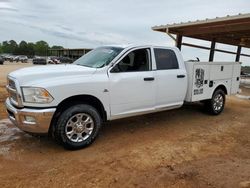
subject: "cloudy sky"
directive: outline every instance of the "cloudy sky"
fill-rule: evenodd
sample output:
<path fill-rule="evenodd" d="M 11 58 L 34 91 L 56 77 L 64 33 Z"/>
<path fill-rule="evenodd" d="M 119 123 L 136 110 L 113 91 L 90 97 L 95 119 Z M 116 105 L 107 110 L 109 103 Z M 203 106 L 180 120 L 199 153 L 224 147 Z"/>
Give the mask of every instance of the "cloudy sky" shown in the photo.
<path fill-rule="evenodd" d="M 151 27 L 156 25 L 193 20 L 217 17 L 242 13 L 250 13 L 250 0 L 219 0 L 215 1 L 201 0 L 185 0 L 181 1 L 165 0 L 127 0 L 125 1 L 119 0 L 51 0 L 47 1 L 37 0 L 0 0 L 0 41 L 13 39 L 19 42 L 23 40 L 34 42 L 40 40 L 45 40 L 51 45 L 61 45 L 67 48 L 92 48 L 104 44 L 113 44 L 142 43 L 173 46 L 173 41 L 169 37 L 162 33 L 152 31 Z M 192 59 L 197 56 L 206 61 L 208 57 L 208 51 L 184 47 L 183 52 L 185 59 Z M 218 60 L 234 60 L 234 57 L 230 55 L 222 55 L 217 52 L 215 58 Z M 235 47 L 229 46 L 219 45 L 217 47 L 236 51 Z M 197 44 L 209 46 L 209 43 L 202 41 L 196 41 Z M 241 58 L 245 63 L 250 65 L 250 58 Z M 243 52 L 250 53 L 250 49 L 243 49 Z M 184 39 L 185 43 L 191 39 Z"/>

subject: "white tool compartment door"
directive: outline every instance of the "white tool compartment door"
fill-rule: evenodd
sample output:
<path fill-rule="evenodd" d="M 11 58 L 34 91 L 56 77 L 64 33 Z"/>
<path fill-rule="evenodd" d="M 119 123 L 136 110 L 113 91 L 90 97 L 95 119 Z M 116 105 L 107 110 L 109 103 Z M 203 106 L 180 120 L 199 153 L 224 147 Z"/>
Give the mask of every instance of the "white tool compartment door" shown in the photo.
<path fill-rule="evenodd" d="M 231 93 L 229 94 L 236 94 L 238 92 L 240 83 L 240 78 L 241 66 L 238 62 L 237 64 L 233 65 L 233 75 L 232 82 Z"/>
<path fill-rule="evenodd" d="M 212 80 L 222 80 L 231 79 L 232 77 L 232 71 L 233 65 L 231 64 L 220 63 L 219 65 L 214 65 L 212 62 L 211 65 L 212 63 L 211 67 L 210 78 Z"/>
<path fill-rule="evenodd" d="M 205 65 L 197 63 L 198 64 L 194 64 L 193 77 L 192 82 L 193 80 L 192 87 L 192 101 L 198 101 L 202 100 L 210 98 L 209 97 L 209 89 L 210 91 L 209 84 L 210 67 L 209 65 Z"/>

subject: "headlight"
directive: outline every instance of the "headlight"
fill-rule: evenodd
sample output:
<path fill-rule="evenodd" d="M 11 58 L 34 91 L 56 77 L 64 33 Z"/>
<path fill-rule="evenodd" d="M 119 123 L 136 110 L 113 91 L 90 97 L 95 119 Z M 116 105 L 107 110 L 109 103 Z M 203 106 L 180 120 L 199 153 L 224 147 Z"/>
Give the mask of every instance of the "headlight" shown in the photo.
<path fill-rule="evenodd" d="M 48 91 L 42 88 L 32 87 L 21 87 L 22 89 L 22 91 L 24 102 L 33 103 L 49 103 L 53 101 L 53 97 L 50 95 Z"/>

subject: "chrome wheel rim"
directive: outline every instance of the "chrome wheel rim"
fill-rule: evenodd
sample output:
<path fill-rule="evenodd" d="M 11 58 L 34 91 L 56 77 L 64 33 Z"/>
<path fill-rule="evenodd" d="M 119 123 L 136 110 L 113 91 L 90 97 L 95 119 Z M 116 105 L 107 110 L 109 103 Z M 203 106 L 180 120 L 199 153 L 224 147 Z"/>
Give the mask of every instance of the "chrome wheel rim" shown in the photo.
<path fill-rule="evenodd" d="M 87 114 L 83 113 L 80 113 L 73 115 L 68 121 L 65 127 L 65 132 L 67 137 L 70 141 L 78 143 L 83 141 L 89 138 L 92 133 L 94 129 L 94 122 L 91 116 Z"/>
<path fill-rule="evenodd" d="M 224 99 L 222 95 L 223 94 L 217 94 L 214 98 L 214 100 L 213 107 L 215 111 L 220 111 L 222 109 L 224 101 Z"/>

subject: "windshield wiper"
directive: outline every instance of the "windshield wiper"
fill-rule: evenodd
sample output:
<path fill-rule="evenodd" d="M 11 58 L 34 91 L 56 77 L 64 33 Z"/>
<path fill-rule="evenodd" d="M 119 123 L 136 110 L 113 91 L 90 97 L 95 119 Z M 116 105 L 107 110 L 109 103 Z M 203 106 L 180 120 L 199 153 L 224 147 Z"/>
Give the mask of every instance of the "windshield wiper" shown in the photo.
<path fill-rule="evenodd" d="M 79 64 L 74 64 L 77 65 L 82 66 L 90 68 L 97 68 L 95 67 L 90 66 Z"/>
<path fill-rule="evenodd" d="M 80 64 L 74 64 L 76 65 L 88 67 L 91 67 L 89 66 L 88 66 Z"/>

